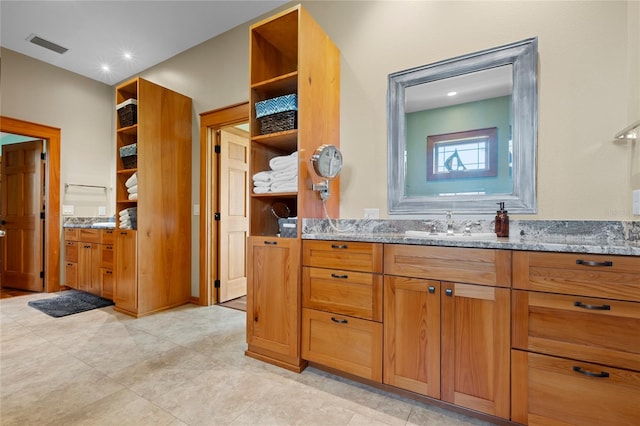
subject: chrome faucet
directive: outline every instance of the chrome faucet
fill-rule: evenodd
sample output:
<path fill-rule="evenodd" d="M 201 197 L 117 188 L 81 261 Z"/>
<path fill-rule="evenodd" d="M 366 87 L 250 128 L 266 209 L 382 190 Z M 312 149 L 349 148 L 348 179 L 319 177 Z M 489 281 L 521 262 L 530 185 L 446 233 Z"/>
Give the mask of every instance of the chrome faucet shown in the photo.
<path fill-rule="evenodd" d="M 454 235 L 453 224 L 452 211 L 447 211 L 446 214 L 446 227 L 447 225 L 446 235 Z"/>
<path fill-rule="evenodd" d="M 474 226 L 479 226 L 482 224 L 478 221 L 474 222 L 470 221 L 466 223 L 463 231 L 463 235 L 467 236 L 471 236 L 471 228 Z"/>

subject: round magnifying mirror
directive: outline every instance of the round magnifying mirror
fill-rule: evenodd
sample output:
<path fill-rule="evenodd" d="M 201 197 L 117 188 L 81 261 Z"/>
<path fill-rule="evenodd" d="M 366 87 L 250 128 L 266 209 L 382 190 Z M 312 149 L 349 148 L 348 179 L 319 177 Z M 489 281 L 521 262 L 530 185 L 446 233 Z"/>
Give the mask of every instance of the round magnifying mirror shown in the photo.
<path fill-rule="evenodd" d="M 317 175 L 326 179 L 334 179 L 340 173 L 343 163 L 342 155 L 338 148 L 332 145 L 322 145 L 317 148 L 311 158 L 312 165 L 314 170 Z"/>

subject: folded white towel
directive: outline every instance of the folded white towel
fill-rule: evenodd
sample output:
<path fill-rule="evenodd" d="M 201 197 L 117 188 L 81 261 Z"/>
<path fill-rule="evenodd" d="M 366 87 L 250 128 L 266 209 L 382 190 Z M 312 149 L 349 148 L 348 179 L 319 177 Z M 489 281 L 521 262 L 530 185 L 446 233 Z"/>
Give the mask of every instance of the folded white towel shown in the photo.
<path fill-rule="evenodd" d="M 294 178 L 298 176 L 298 170 L 297 163 L 295 166 L 284 169 L 278 170 L 273 172 L 271 176 L 271 182 L 284 179 L 290 179 Z"/>
<path fill-rule="evenodd" d="M 269 187 L 271 184 L 271 182 L 265 181 L 254 181 L 254 186 L 257 187 Z"/>
<path fill-rule="evenodd" d="M 268 187 L 256 186 L 258 187 L 254 187 L 253 191 L 257 194 L 261 194 L 270 192 L 270 186 Z"/>
<path fill-rule="evenodd" d="M 271 170 L 281 170 L 298 164 L 298 154 L 299 153 L 295 152 L 287 156 L 280 156 L 272 158 L 269 163 Z"/>
<path fill-rule="evenodd" d="M 272 183 L 271 188 L 270 186 L 271 192 L 297 192 L 298 188 L 297 182 L 293 181 L 283 181 L 281 182 L 276 182 Z"/>
<path fill-rule="evenodd" d="M 133 186 L 128 188 L 127 191 L 130 195 L 131 194 L 137 193 L 138 189 L 138 186 L 136 185 Z"/>
<path fill-rule="evenodd" d="M 119 212 L 119 216 L 120 218 L 124 217 L 128 217 L 129 216 L 129 212 L 128 209 L 124 209 Z"/>
<path fill-rule="evenodd" d="M 137 185 L 137 172 L 136 172 L 125 182 L 125 186 L 128 188 L 133 187 L 131 186 Z"/>
<path fill-rule="evenodd" d="M 272 171 L 262 171 L 253 175 L 253 181 L 255 182 L 259 181 L 263 181 L 267 182 L 271 180 L 271 175 Z"/>
<path fill-rule="evenodd" d="M 119 225 L 121 228 L 126 227 L 131 227 L 132 222 L 128 219 L 126 220 L 121 220 L 119 223 Z"/>
<path fill-rule="evenodd" d="M 128 195 L 128 199 L 133 201 L 138 199 L 138 193 L 136 192 L 134 193 L 132 193 Z"/>

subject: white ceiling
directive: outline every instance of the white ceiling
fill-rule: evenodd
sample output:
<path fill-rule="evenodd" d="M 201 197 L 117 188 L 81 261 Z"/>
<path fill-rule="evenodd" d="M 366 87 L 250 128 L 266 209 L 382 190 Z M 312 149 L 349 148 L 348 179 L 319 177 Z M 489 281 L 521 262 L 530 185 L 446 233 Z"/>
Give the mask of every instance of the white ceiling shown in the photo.
<path fill-rule="evenodd" d="M 177 54 L 270 11 L 288 2 L 280 0 L 237 0 L 233 1 L 211 0 L 102 1 L 98 0 L 68 1 L 52 1 L 0 0 L 0 46 L 110 85 L 129 78 Z M 34 44 L 27 40 L 32 34 L 68 49 L 67 53 L 59 54 Z M 124 58 L 125 51 L 132 55 L 131 61 Z M 103 64 L 111 67 L 108 73 L 102 69 Z"/>

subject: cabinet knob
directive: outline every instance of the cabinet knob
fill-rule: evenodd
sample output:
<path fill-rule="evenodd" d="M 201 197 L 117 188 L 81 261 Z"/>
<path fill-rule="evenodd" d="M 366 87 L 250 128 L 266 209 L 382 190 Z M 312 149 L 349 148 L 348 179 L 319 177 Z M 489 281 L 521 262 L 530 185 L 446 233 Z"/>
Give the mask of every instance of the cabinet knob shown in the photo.
<path fill-rule="evenodd" d="M 445 291 L 446 296 L 447 296 L 451 297 L 453 294 L 453 290 L 448 288 Z"/>
<path fill-rule="evenodd" d="M 435 288 L 434 286 L 430 286 L 428 287 L 428 291 L 430 294 L 434 294 L 435 292 Z"/>

